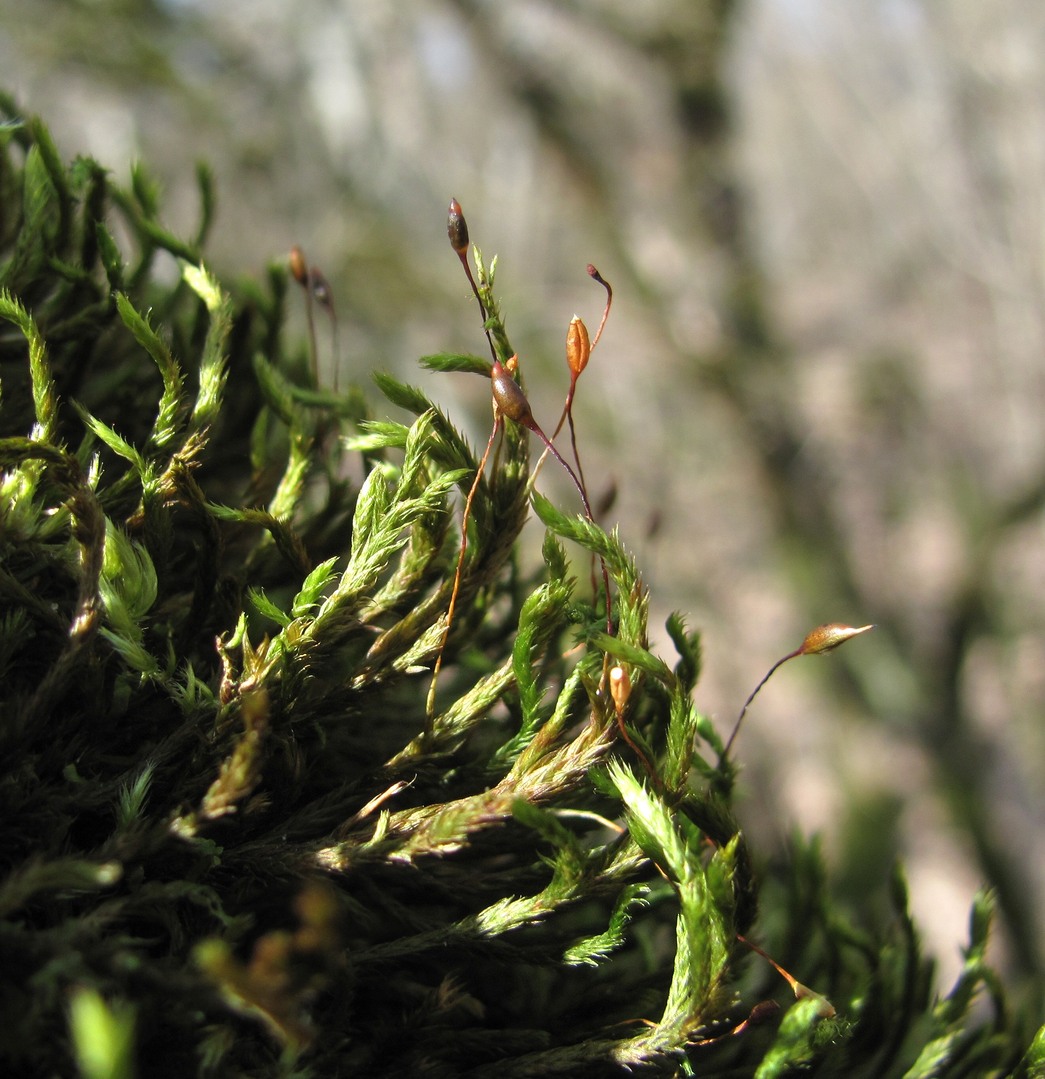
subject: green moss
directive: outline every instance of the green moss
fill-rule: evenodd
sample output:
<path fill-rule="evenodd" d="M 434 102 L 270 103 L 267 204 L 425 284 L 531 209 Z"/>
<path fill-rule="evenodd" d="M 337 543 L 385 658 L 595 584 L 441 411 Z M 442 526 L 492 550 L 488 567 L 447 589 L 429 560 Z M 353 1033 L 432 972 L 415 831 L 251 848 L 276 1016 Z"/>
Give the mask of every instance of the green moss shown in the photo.
<path fill-rule="evenodd" d="M 936 1003 L 898 877 L 890 920 L 862 926 L 831 906 L 818 856 L 804 851 L 765 881 L 762 922 L 751 856 L 732 816 L 721 738 L 690 697 L 700 668 L 699 640 L 676 615 L 667 626 L 680 655 L 669 662 L 648 652 L 647 600 L 637 566 L 615 535 L 531 492 L 528 432 L 510 423 L 473 500 L 454 625 L 445 633 L 462 526 L 457 506 L 474 479 L 478 456 L 424 393 L 382 375 L 384 395 L 416 416 L 409 425 L 372 417 L 362 391 L 330 392 L 310 381 L 307 351 L 282 339 L 286 274 L 275 266 L 264 283 L 219 283 L 198 259 L 213 199 L 203 171 L 200 234 L 185 242 L 163 229 L 154 186 L 140 168 L 126 191 L 90 160 L 66 168 L 39 121 L 20 121 L 8 100 L 0 138 L 0 833 L 0 1059 L 9 1075 L 604 1075 L 645 1068 L 662 1074 L 786 1075 L 800 1066 L 828 1076 L 1043 1074 L 1042 1041 L 1011 1016 L 983 956 L 991 901 L 978 898 L 965 970 L 953 993 Z M 609 633 L 601 598 L 571 577 L 564 541 L 605 561 L 615 600 Z M 807 984 L 781 1020 L 763 998 L 789 1003 L 789 989 L 737 936 L 757 937 Z M 526 577 L 515 552 L 532 507 L 547 530 L 542 570 Z M 451 378 L 486 369 L 476 358 L 436 354 L 425 361 Z M 500 359 L 511 353 L 487 271 L 479 269 Z M 631 693 L 613 700 L 606 677 L 614 664 L 626 670 Z M 430 708 L 431 671 L 446 635 L 443 670 Z M 969 1021 L 975 994 L 988 995 L 988 1016 Z"/>

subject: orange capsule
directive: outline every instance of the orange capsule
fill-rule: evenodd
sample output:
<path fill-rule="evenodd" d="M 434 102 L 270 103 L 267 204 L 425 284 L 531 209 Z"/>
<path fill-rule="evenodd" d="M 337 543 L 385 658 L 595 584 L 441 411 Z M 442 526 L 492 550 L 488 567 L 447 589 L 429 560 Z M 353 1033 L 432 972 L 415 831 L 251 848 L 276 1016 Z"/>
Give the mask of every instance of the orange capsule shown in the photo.
<path fill-rule="evenodd" d="M 566 340 L 566 357 L 569 368 L 574 379 L 578 377 L 587 365 L 591 351 L 590 338 L 585 324 L 578 316 L 574 315 L 568 328 Z"/>
<path fill-rule="evenodd" d="M 290 251 L 289 260 L 289 268 L 291 273 L 295 280 L 302 286 L 306 286 L 308 282 L 308 265 L 303 252 L 299 246 L 294 245 Z"/>
<path fill-rule="evenodd" d="M 838 623 L 829 623 L 817 627 L 808 633 L 803 642 L 798 653 L 804 655 L 823 654 L 832 650 L 856 636 L 873 629 L 874 625 L 867 625 L 856 628 Z"/>

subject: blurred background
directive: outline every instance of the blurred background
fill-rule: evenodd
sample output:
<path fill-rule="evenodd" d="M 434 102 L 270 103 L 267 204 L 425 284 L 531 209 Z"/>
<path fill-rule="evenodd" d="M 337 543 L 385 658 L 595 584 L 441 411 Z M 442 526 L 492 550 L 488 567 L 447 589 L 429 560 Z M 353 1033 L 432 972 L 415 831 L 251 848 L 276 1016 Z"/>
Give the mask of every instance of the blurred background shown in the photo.
<path fill-rule="evenodd" d="M 456 195 L 482 251 L 500 256 L 499 290 L 538 421 L 554 425 L 567 384 L 562 342 L 574 312 L 595 331 L 604 294 L 584 273 L 591 261 L 615 287 L 614 315 L 580 385 L 575 413 L 593 498 L 615 484 L 614 518 L 645 570 L 659 624 L 676 607 L 704 632 L 705 671 L 697 702 L 727 732 L 746 696 L 772 663 L 823 621 L 879 627 L 828 658 L 786 664 L 754 702 L 739 743 L 743 821 L 759 844 L 782 850 L 795 832 L 821 832 L 840 889 L 863 901 L 881 894 L 896 853 L 906 859 L 917 918 L 947 980 L 955 972 L 973 890 L 989 882 L 1001 906 L 996 958 L 1014 978 L 1040 978 L 1045 960 L 1045 576 L 1042 565 L 1045 494 L 1045 7 L 1036 0 L 849 0 L 400 0 L 0 0 L 0 85 L 49 122 L 64 157 L 93 154 L 123 183 L 140 157 L 163 184 L 169 225 L 189 236 L 198 218 L 195 162 L 213 166 L 219 202 L 209 259 L 225 275 L 257 274 L 297 243 L 330 280 L 341 325 L 340 381 L 365 381 L 376 366 L 420 383 L 481 443 L 489 431 L 489 388 L 480 378 L 419 373 L 416 357 L 437 350 L 485 351 L 474 303 L 445 235 L 446 202 Z M 547 468 L 542 482 L 568 505 L 573 491 Z"/>

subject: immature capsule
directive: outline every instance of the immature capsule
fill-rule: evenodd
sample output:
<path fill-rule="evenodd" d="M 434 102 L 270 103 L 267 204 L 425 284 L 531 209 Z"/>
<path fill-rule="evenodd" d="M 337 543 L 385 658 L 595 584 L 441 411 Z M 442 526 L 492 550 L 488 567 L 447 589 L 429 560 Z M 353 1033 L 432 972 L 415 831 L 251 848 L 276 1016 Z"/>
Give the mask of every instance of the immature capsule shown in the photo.
<path fill-rule="evenodd" d="M 626 669 L 618 665 L 611 668 L 609 675 L 610 692 L 618 715 L 622 714 L 630 696 L 632 686 L 630 678 Z"/>
<path fill-rule="evenodd" d="M 467 224 L 460 203 L 453 197 L 449 203 L 447 232 L 452 248 L 458 255 L 463 257 L 467 252 L 469 245 L 469 236 Z"/>

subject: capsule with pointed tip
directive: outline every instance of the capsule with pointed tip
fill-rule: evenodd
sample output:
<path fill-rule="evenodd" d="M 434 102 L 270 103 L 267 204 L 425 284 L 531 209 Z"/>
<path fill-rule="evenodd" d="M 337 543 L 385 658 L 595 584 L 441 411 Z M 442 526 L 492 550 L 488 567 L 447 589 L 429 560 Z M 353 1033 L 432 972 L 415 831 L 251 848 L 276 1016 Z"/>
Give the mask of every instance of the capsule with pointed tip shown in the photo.
<path fill-rule="evenodd" d="M 803 655 L 822 654 L 831 651 L 852 638 L 873 629 L 874 625 L 867 625 L 860 627 L 853 627 L 838 623 L 829 623 L 817 627 L 808 633 L 803 642 L 798 652 Z"/>
<path fill-rule="evenodd" d="M 469 236 L 467 224 L 460 203 L 453 197 L 449 205 L 447 227 L 447 232 L 452 248 L 458 255 L 463 257 L 467 252 L 469 245 Z"/>
<path fill-rule="evenodd" d="M 618 716 L 622 715 L 629 699 L 632 687 L 630 678 L 627 671 L 624 667 L 618 665 L 611 668 L 609 672 L 609 688 Z"/>

